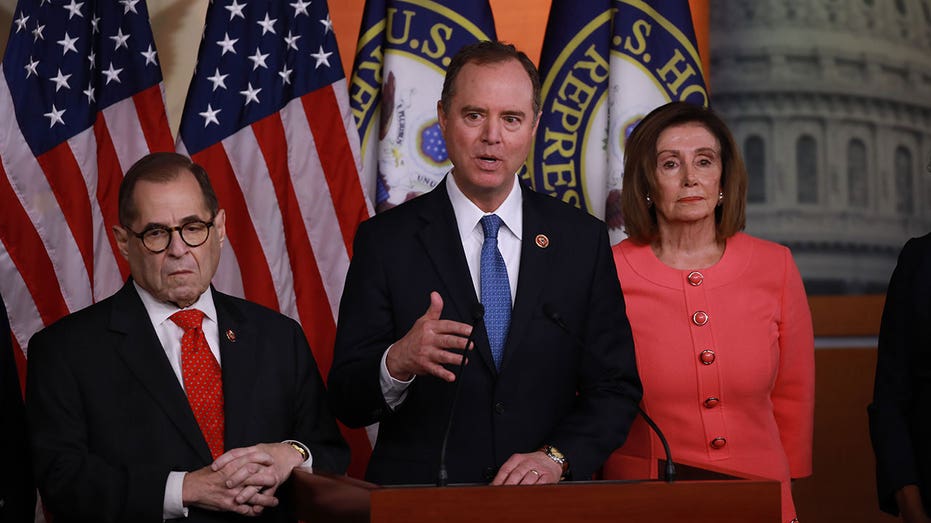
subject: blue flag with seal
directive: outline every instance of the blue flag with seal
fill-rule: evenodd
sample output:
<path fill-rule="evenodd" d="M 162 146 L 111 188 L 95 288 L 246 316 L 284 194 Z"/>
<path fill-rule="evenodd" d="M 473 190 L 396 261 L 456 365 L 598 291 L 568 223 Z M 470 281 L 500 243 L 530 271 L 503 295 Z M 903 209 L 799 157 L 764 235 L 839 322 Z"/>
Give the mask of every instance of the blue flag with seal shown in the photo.
<path fill-rule="evenodd" d="M 687 0 L 668 0 L 653 3 L 639 0 L 553 0 L 541 57 L 543 110 L 531 158 L 522 176 L 535 190 L 549 194 L 588 211 L 607 222 L 612 242 L 617 243 L 624 237 L 620 206 L 624 147 L 631 130 L 652 109 L 675 99 L 708 106 L 708 96 Z"/>
<path fill-rule="evenodd" d="M 386 210 L 435 187 L 451 167 L 438 123 L 436 105 L 440 98 L 446 69 L 453 55 L 463 46 L 474 42 L 496 39 L 493 17 L 488 1 L 462 0 L 441 2 L 428 0 L 367 0 L 350 85 L 350 103 L 360 135 L 364 183 L 370 194 L 375 194 L 376 212 Z"/>

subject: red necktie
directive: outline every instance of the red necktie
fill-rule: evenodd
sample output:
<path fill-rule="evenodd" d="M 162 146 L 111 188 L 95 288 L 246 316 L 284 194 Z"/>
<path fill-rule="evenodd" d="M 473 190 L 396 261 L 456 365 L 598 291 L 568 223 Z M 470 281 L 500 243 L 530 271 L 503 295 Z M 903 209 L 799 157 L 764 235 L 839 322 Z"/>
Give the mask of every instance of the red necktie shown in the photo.
<path fill-rule="evenodd" d="M 181 340 L 182 364 L 182 377 L 187 396 L 194 415 L 214 459 L 223 454 L 224 442 L 224 423 L 222 377 L 220 366 L 210 350 L 201 326 L 204 313 L 194 308 L 176 312 L 169 318 L 185 331 Z"/>

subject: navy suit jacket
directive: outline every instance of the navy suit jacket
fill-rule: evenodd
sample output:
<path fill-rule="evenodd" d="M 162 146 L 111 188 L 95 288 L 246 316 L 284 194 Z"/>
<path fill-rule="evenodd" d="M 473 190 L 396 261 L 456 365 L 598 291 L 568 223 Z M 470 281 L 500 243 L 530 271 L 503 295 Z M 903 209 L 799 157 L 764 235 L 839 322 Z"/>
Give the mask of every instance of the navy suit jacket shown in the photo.
<path fill-rule="evenodd" d="M 194 471 L 210 464 L 213 460 L 181 386 L 156 335 L 143 304 L 131 281 L 111 297 L 68 316 L 35 335 L 30 342 L 27 387 L 27 410 L 35 459 L 34 468 L 42 499 L 59 521 L 162 521 L 165 482 L 170 471 Z M 267 308 L 213 291 L 218 318 L 225 413 L 225 445 L 227 449 L 290 439 L 302 440 L 312 451 L 315 469 L 344 472 L 350 456 L 326 402 L 324 387 L 304 334 L 296 322 Z M 280 507 L 263 512 L 262 521 L 294 521 L 287 488 L 279 488 Z M 240 520 L 236 515 L 191 508 L 187 522 Z"/>
<path fill-rule="evenodd" d="M 631 333 L 604 223 L 553 198 L 523 188 L 523 237 L 517 291 L 500 371 L 495 369 L 484 328 L 477 329 L 475 354 L 465 370 L 449 443 L 448 470 L 450 482 L 487 482 L 513 453 L 534 451 L 544 444 L 553 444 L 569 458 L 573 479 L 588 479 L 612 451 L 623 443 L 642 393 L 636 370 Z M 334 362 L 328 380 L 331 403 L 337 416 L 349 426 L 381 423 L 367 472 L 367 480 L 388 484 L 435 482 L 440 446 L 455 386 L 432 376 L 418 376 L 409 388 L 406 400 L 394 411 L 385 404 L 379 383 L 380 358 L 389 345 L 403 337 L 428 308 L 430 291 L 438 291 L 445 300 L 441 318 L 470 323 L 477 300 L 444 181 L 433 191 L 362 223 L 357 233 L 352 260 L 341 303 Z M 551 317 L 554 311 L 566 323 L 563 329 Z"/>
<path fill-rule="evenodd" d="M 4 449 L 4 473 L 0 475 L 0 521 L 7 523 L 32 523 L 35 518 L 36 498 L 28 447 L 26 419 L 19 379 L 14 357 L 10 327 L 2 299 L 0 299 L 0 428 L 0 449 Z"/>
<path fill-rule="evenodd" d="M 926 512 L 931 512 L 931 332 L 927 329 L 931 322 L 931 234 L 908 241 L 902 251 L 889 285 L 881 324 L 873 401 L 869 408 L 871 438 L 876 458 L 878 491 L 880 508 L 896 515 L 899 511 L 894 496 L 896 491 L 909 484 L 918 485 Z"/>

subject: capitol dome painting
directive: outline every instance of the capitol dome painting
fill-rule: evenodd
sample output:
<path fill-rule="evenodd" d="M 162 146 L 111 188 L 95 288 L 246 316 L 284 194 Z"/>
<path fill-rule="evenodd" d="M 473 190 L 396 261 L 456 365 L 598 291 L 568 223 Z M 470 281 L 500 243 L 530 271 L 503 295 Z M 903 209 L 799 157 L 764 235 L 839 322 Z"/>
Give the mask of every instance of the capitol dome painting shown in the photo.
<path fill-rule="evenodd" d="M 791 247 L 810 294 L 884 293 L 899 252 L 908 238 L 931 233 L 931 0 L 810 0 L 759 1 L 715 0 L 711 5 L 711 103 L 730 126 L 743 153 L 750 175 L 747 232 Z"/>

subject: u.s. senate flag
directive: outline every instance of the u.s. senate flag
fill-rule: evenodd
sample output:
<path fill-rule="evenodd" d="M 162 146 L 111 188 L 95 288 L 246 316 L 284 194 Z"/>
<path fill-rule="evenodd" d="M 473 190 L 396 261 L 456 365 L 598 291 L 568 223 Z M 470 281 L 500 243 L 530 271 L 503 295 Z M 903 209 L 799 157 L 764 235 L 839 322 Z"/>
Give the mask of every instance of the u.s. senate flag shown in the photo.
<path fill-rule="evenodd" d="M 15 11 L 0 78 L 0 206 L 4 215 L 0 223 L 0 291 L 7 306 L 19 362 L 23 363 L 27 341 L 34 332 L 63 316 L 110 295 L 120 287 L 129 269 L 118 253 L 110 229 L 117 221 L 117 195 L 122 173 L 140 157 L 152 151 L 171 151 L 173 145 L 165 110 L 161 74 L 145 3 L 139 0 L 99 1 L 47 1 L 21 0 Z"/>
<path fill-rule="evenodd" d="M 262 304 L 300 321 L 324 377 L 330 368 L 338 307 L 357 225 L 371 214 L 371 206 L 359 178 L 360 162 L 358 136 L 350 111 L 346 82 L 325 0 L 216 0 L 209 6 L 196 69 L 182 115 L 178 147 L 206 169 L 226 214 L 230 249 L 225 247 L 214 283 L 221 290 Z M 355 451 L 365 447 L 364 434 L 357 445 L 349 435 Z"/>

